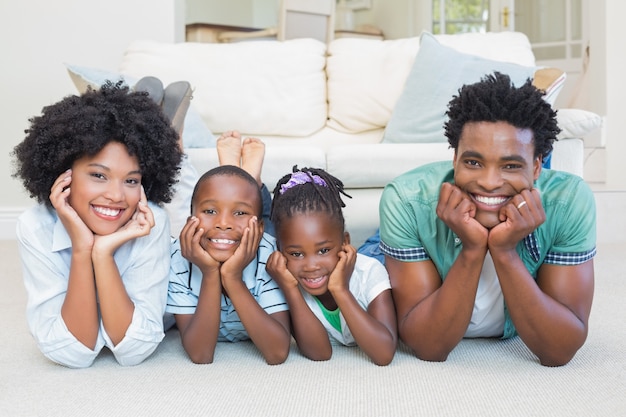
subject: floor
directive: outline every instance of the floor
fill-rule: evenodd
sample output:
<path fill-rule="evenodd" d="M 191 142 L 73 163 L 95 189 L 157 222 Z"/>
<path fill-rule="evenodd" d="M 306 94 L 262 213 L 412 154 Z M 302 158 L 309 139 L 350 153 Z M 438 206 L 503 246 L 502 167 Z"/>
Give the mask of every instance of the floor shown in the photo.
<path fill-rule="evenodd" d="M 596 201 L 597 217 L 597 239 L 598 243 L 626 243 L 626 216 L 623 214 L 626 213 L 626 191 L 594 191 Z"/>

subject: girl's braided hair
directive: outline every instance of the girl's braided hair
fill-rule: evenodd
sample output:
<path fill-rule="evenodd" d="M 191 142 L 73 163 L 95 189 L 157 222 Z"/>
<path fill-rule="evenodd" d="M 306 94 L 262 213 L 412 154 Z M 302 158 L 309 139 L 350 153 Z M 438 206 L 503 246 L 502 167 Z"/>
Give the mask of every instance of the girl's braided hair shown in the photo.
<path fill-rule="evenodd" d="M 342 208 L 346 206 L 340 195 L 342 194 L 348 198 L 352 197 L 345 193 L 343 183 L 338 179 L 322 169 L 316 168 L 306 168 L 298 169 L 297 165 L 292 168 L 292 173 L 286 175 L 279 180 L 274 190 L 270 218 L 278 231 L 283 220 L 298 214 L 312 212 L 325 212 L 337 220 L 343 230 L 345 223 Z"/>

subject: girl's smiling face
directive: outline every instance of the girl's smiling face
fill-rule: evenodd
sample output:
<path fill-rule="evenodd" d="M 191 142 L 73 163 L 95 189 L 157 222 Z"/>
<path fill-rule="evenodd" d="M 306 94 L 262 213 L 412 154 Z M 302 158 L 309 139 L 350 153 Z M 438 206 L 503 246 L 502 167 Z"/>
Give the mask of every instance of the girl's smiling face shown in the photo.
<path fill-rule="evenodd" d="M 137 158 L 130 155 L 126 147 L 118 142 L 110 142 L 95 155 L 83 157 L 73 162 L 70 188 L 69 203 L 81 219 L 95 235 L 107 235 L 116 231 L 128 222 L 134 213 L 141 196 L 141 174 Z"/>
<path fill-rule="evenodd" d="M 281 222 L 280 229 L 277 231 L 280 251 L 287 259 L 287 268 L 296 279 L 304 290 L 313 295 L 320 296 L 327 292 L 329 278 L 339 259 L 338 254 L 344 244 L 349 243 L 349 236 L 332 216 L 323 212 L 311 212 L 307 213 L 298 213 L 291 217 L 284 218 Z"/>
<path fill-rule="evenodd" d="M 468 195 L 476 207 L 476 220 L 488 229 L 500 224 L 499 213 L 511 198 L 525 189 L 532 189 L 534 183 L 541 171 L 541 158 L 533 156 L 535 149 L 532 132 L 528 129 L 519 129 L 505 122 L 469 122 L 464 127 L 454 157 L 454 176 L 455 184 Z"/>

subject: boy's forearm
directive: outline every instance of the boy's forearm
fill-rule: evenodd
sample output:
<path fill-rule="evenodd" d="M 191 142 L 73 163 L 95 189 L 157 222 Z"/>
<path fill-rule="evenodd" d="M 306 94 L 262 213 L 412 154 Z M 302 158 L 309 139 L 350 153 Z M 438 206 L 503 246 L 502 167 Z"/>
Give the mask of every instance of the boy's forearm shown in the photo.
<path fill-rule="evenodd" d="M 181 339 L 184 347 L 189 356 L 194 363 L 212 363 L 219 333 L 221 308 L 221 285 L 218 277 L 203 277 L 197 305 L 195 313 L 191 317 L 185 328 L 179 329 L 181 333 Z"/>
<path fill-rule="evenodd" d="M 245 285 L 240 276 L 238 280 L 231 276 L 231 279 L 223 279 L 224 287 L 247 333 L 250 338 L 269 364 L 276 364 L 284 362 L 288 354 L 291 337 L 288 330 L 283 327 L 283 325 L 274 319 L 261 307 Z"/>

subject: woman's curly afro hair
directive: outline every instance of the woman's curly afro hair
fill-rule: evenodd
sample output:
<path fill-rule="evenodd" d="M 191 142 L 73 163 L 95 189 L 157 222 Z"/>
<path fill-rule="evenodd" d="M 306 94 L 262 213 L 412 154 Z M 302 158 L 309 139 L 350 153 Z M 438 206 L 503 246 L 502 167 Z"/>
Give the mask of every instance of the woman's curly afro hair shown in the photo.
<path fill-rule="evenodd" d="M 132 92 L 121 81 L 115 84 L 108 80 L 99 90 L 90 89 L 80 96 L 68 96 L 54 104 L 43 108 L 41 116 L 32 117 L 24 140 L 13 149 L 15 168 L 13 177 L 21 179 L 26 190 L 41 203 L 51 206 L 49 196 L 53 183 L 59 175 L 71 167 L 75 161 L 83 157 L 97 155 L 109 142 L 118 142 L 126 146 L 130 154 L 137 157 L 142 175 L 142 183 L 148 200 L 158 204 L 169 202 L 173 194 L 172 186 L 177 180 L 182 153 L 178 143 L 178 136 L 157 104 L 153 102 L 145 92 Z"/>
<path fill-rule="evenodd" d="M 445 133 L 451 148 L 456 150 L 464 125 L 470 122 L 494 122 L 503 121 L 520 129 L 528 129 L 533 132 L 535 151 L 534 156 L 546 157 L 551 153 L 556 136 L 560 131 L 556 119 L 556 112 L 543 98 L 543 92 L 532 85 L 531 80 L 527 80 L 521 87 L 517 88 L 512 84 L 509 76 L 494 71 L 494 74 L 485 76 L 480 82 L 461 87 L 457 95 L 449 102 L 447 114 L 449 119 L 445 124 Z"/>

